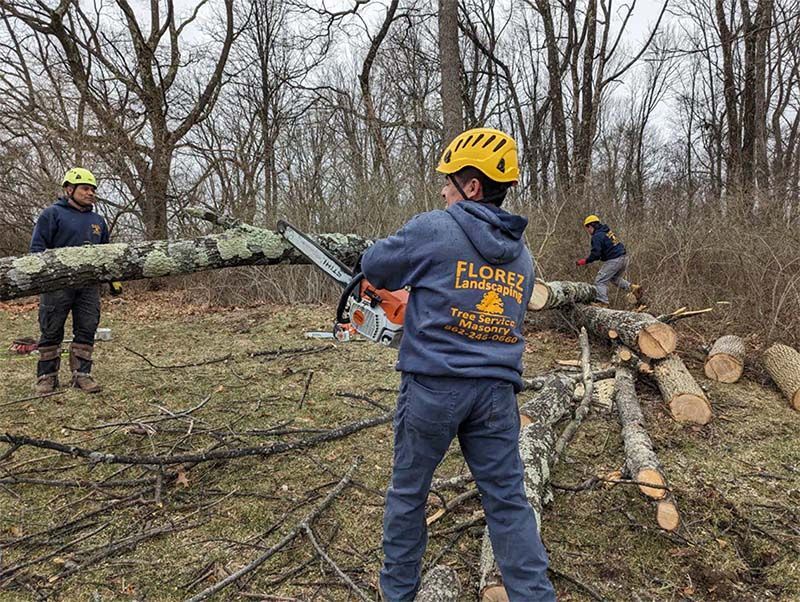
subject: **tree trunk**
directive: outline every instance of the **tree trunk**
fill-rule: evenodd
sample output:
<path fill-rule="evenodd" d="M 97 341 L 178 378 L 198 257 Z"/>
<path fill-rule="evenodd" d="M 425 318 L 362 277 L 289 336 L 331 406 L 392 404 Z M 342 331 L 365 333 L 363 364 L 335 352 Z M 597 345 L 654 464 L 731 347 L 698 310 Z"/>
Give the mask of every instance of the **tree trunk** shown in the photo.
<path fill-rule="evenodd" d="M 461 84 L 461 58 L 459 47 L 458 0 L 440 0 L 438 17 L 439 33 L 439 49 L 441 84 L 441 96 L 444 131 L 444 141 L 446 145 L 464 129 L 463 118 Z"/>
<path fill-rule="evenodd" d="M 793 348 L 780 344 L 775 344 L 765 351 L 762 358 L 762 362 L 772 378 L 790 402 L 795 410 L 800 411 L 800 353 Z"/>
<path fill-rule="evenodd" d="M 559 307 L 570 304 L 579 303 L 590 303 L 594 301 L 597 295 L 596 286 L 583 282 L 558 281 L 546 282 L 538 278 L 535 283 L 531 299 L 527 309 L 535 311 Z"/>
<path fill-rule="evenodd" d="M 242 224 L 219 233 L 195 239 L 174 241 L 155 241 L 59 248 L 19 257 L 0 258 L 0 300 L 6 300 L 64 288 L 81 287 L 102 282 L 133 280 L 175 275 L 222 268 L 248 265 L 307 264 L 308 260 L 300 254 L 276 232 Z M 317 237 L 321 244 L 346 265 L 354 265 L 360 255 L 372 242 L 356 235 L 324 234 Z"/>
<path fill-rule="evenodd" d="M 562 310 L 567 318 L 577 326 L 582 325 L 602 338 L 617 338 L 626 345 L 636 349 L 648 357 L 653 358 L 664 358 L 675 350 L 677 339 L 677 335 L 673 328 L 657 320 L 651 314 L 614 310 L 579 304 L 575 304 L 573 308 Z"/>
<path fill-rule="evenodd" d="M 557 373 L 546 377 L 541 385 L 531 398 L 520 407 L 521 423 L 523 427 L 533 423 L 551 425 L 556 423 L 570 411 L 575 380 L 568 375 L 561 373 Z"/>
<path fill-rule="evenodd" d="M 457 573 L 453 568 L 443 565 L 438 565 L 426 573 L 414 602 L 458 602 L 461 592 L 460 583 Z"/>
<path fill-rule="evenodd" d="M 663 398 L 669 405 L 673 417 L 680 422 L 690 422 L 704 425 L 710 422 L 712 418 L 712 408 L 705 394 L 677 355 L 673 354 L 664 359 L 654 363 L 654 374 Z"/>
<path fill-rule="evenodd" d="M 725 335 L 716 340 L 709 353 L 704 366 L 705 375 L 712 380 L 724 383 L 736 383 L 742 375 L 744 365 L 745 347 L 744 341 L 736 335 Z"/>
<path fill-rule="evenodd" d="M 639 488 L 642 493 L 650 498 L 659 500 L 665 498 L 668 493 L 667 489 L 648 487 L 645 483 L 666 487 L 667 485 L 661 466 L 653 450 L 652 442 L 645 428 L 645 423 L 640 404 L 635 391 L 633 372 L 626 366 L 618 366 L 615 382 L 615 401 L 622 429 L 626 460 L 626 472 L 635 480 L 640 483 Z"/>

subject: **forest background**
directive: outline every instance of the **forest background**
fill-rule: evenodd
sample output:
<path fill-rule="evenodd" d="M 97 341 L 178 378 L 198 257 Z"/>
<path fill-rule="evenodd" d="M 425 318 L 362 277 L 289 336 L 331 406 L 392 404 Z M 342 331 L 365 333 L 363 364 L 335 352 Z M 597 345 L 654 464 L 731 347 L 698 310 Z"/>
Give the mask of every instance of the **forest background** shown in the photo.
<path fill-rule="evenodd" d="M 36 215 L 59 194 L 59 178 L 67 167 L 80 164 L 93 170 L 101 181 L 99 211 L 107 217 L 115 241 L 194 237 L 210 227 L 185 216 L 184 208 L 203 207 L 271 229 L 280 216 L 311 232 L 354 232 L 374 238 L 392 232 L 416 212 L 440 208 L 441 177 L 434 171 L 443 145 L 462 128 L 485 125 L 509 131 L 519 143 L 522 177 L 507 207 L 531 219 L 527 235 L 541 278 L 590 279 L 590 274 L 573 266 L 589 244 L 579 224 L 587 213 L 598 213 L 620 235 L 633 257 L 631 276 L 644 285 L 654 311 L 725 302 L 704 325 L 709 337 L 732 331 L 756 335 L 760 342 L 800 343 L 800 148 L 800 0 L 675 0 L 621 3 L 612 0 L 416 1 L 412 0 L 300 1 L 295 0 L 91 1 L 0 0 L 0 256 L 25 254 Z M 263 267 L 198 274 L 166 284 L 186 288 L 194 301 L 216 304 L 332 300 L 337 292 L 322 276 L 304 267 Z"/>

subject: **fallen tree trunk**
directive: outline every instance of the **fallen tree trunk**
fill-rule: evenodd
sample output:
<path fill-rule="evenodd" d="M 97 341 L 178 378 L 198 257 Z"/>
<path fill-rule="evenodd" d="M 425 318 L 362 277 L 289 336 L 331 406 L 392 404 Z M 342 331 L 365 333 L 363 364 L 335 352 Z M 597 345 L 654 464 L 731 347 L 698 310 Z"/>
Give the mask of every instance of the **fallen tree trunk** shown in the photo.
<path fill-rule="evenodd" d="M 559 372 L 548 375 L 543 381 L 539 381 L 540 385 L 531 399 L 520 407 L 521 427 L 536 423 L 547 425 L 553 425 L 566 415 L 570 410 L 575 381 L 571 375 Z"/>
<path fill-rule="evenodd" d="M 712 418 L 712 410 L 711 405 L 705 394 L 678 355 L 672 354 L 666 358 L 654 363 L 653 372 L 664 401 L 668 403 L 673 417 L 680 422 L 689 422 L 704 425 L 710 422 Z"/>
<path fill-rule="evenodd" d="M 677 335 L 673 328 L 646 313 L 639 313 L 608 309 L 581 304 L 575 304 L 572 308 L 563 310 L 567 318 L 577 326 L 584 326 L 596 335 L 604 339 L 611 338 L 640 351 L 645 356 L 656 359 L 664 358 L 674 351 L 677 343 Z"/>
<path fill-rule="evenodd" d="M 538 278 L 535 283 L 531 299 L 528 305 L 529 310 L 537 311 L 554 308 L 576 303 L 590 303 L 594 301 L 597 295 L 597 291 L 594 285 L 583 282 L 557 281 L 546 282 Z"/>
<path fill-rule="evenodd" d="M 638 487 L 643 494 L 653 499 L 659 500 L 665 498 L 668 492 L 666 479 L 659 461 L 653 449 L 652 442 L 645 428 L 645 421 L 635 389 L 633 373 L 629 367 L 620 365 L 617 369 L 615 384 L 615 401 L 622 430 L 626 461 L 626 474 L 639 483 Z M 644 484 L 656 485 L 656 487 L 650 487 Z"/>
<path fill-rule="evenodd" d="M 194 239 L 173 241 L 153 241 L 59 248 L 19 257 L 0 258 L 0 300 L 19 298 L 57 289 L 79 287 L 110 281 L 123 281 L 185 274 L 214 269 L 249 265 L 308 264 L 308 260 L 290 245 L 276 232 L 244 224 L 239 224 L 220 233 Z M 356 235 L 324 234 L 315 237 L 325 248 L 347 265 L 354 265 L 360 255 L 372 242 Z"/>
<path fill-rule="evenodd" d="M 704 372 L 709 379 L 724 383 L 736 383 L 743 373 L 745 350 L 745 342 L 737 335 L 726 335 L 717 339 L 713 345 L 704 364 Z"/>
<path fill-rule="evenodd" d="M 774 344 L 763 353 L 762 362 L 772 378 L 789 401 L 795 410 L 800 411 L 800 353 L 796 350 L 783 344 Z"/>
<path fill-rule="evenodd" d="M 415 602 L 458 602 L 461 593 L 460 582 L 457 573 L 453 568 L 443 565 L 438 565 L 428 571 L 422 580 L 421 586 L 415 598 Z"/>

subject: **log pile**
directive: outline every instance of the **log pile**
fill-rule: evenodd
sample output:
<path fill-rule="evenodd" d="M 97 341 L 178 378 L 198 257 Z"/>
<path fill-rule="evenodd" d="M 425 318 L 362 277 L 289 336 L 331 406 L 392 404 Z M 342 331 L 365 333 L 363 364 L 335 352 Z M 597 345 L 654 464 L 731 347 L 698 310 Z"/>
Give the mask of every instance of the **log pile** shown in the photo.
<path fill-rule="evenodd" d="M 647 313 L 616 310 L 585 304 L 596 292 L 595 287 L 586 283 L 552 282 L 537 281 L 529 308 L 533 311 L 556 309 L 575 327 L 585 327 L 596 337 L 615 346 L 615 362 L 629 366 L 636 373 L 653 375 L 660 391 L 674 419 L 682 423 L 709 424 L 713 415 L 710 401 L 678 356 L 674 352 L 677 345 L 677 333 L 669 324 Z M 723 357 L 743 357 L 743 351 L 737 356 L 738 349 L 733 340 L 739 337 L 723 337 L 716 348 L 714 366 L 725 361 Z M 730 370 L 719 367 L 720 371 L 730 378 Z M 597 397 L 599 403 L 603 403 L 600 390 Z M 668 314 L 664 320 L 675 316 Z M 685 312 L 693 315 L 698 312 Z"/>

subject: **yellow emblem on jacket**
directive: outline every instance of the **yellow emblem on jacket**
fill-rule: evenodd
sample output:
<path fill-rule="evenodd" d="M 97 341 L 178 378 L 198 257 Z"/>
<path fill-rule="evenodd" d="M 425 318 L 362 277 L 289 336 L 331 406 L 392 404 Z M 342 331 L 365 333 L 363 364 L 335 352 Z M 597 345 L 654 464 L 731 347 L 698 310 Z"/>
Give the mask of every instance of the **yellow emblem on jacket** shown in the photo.
<path fill-rule="evenodd" d="M 92 224 L 92 233 L 97 236 L 101 236 L 101 226 L 98 224 Z"/>

